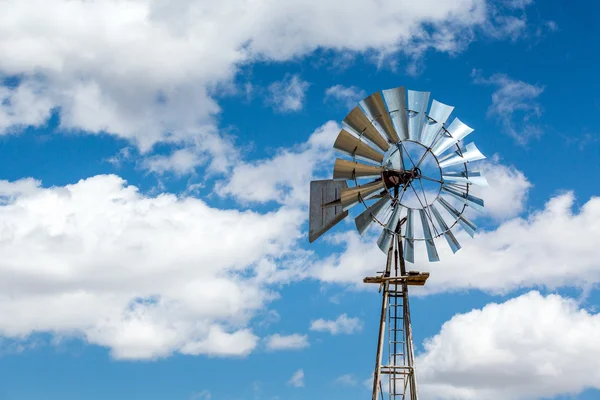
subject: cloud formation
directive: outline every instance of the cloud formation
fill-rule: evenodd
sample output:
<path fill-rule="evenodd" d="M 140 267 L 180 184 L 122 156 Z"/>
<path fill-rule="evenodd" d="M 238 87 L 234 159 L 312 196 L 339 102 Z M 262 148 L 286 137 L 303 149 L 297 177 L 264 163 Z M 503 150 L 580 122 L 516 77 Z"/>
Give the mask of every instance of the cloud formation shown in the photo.
<path fill-rule="evenodd" d="M 342 104 L 345 109 L 350 110 L 358 105 L 359 101 L 366 97 L 366 93 L 365 91 L 354 86 L 347 87 L 339 84 L 330 87 L 326 89 L 325 94 L 324 101 L 333 103 L 334 102 L 338 102 Z"/>
<path fill-rule="evenodd" d="M 284 113 L 289 112 L 297 112 L 302 110 L 305 102 L 306 92 L 310 85 L 308 82 L 302 80 L 298 74 L 286 76 L 282 81 L 278 81 L 271 84 L 268 89 L 269 95 L 267 103 L 271 105 L 275 111 Z"/>
<path fill-rule="evenodd" d="M 288 382 L 288 385 L 299 388 L 304 386 L 304 373 L 303 369 L 298 369 L 292 376 Z"/>
<path fill-rule="evenodd" d="M 259 338 L 246 326 L 249 320 L 276 296 L 266 284 L 281 271 L 279 258 L 293 251 L 304 218 L 300 211 L 284 207 L 266 214 L 247 211 L 214 209 L 199 199 L 163 194 L 153 197 L 143 195 L 116 175 L 92 177 L 64 187 L 43 188 L 32 179 L 0 183 L 0 288 L 0 333 L 5 337 L 22 339 L 39 332 L 46 332 L 58 337 L 74 337 L 109 348 L 115 358 L 154 358 L 168 356 L 174 352 L 218 356 L 244 356 L 256 347 Z"/>
<path fill-rule="evenodd" d="M 556 295 L 543 296 L 538 292 L 534 291 L 500 304 L 491 303 L 481 309 L 454 316 L 442 326 L 440 333 L 425 341 L 424 353 L 418 355 L 415 362 L 420 383 L 419 391 L 423 396 L 436 400 L 502 399 L 531 400 L 579 393 L 588 388 L 600 389 L 600 371 L 597 361 L 600 357 L 600 341 L 592 339 L 600 337 L 600 314 L 593 314 L 581 308 L 574 300 Z"/>
<path fill-rule="evenodd" d="M 297 350 L 309 347 L 309 344 L 307 335 L 294 334 L 288 335 L 273 334 L 265 339 L 266 341 L 266 348 L 271 351 L 278 350 Z"/>
<path fill-rule="evenodd" d="M 310 331 L 328 332 L 333 335 L 344 334 L 352 334 L 362 329 L 362 321 L 356 317 L 349 318 L 346 313 L 340 315 L 337 319 L 333 320 L 318 319 L 310 322 Z"/>
<path fill-rule="evenodd" d="M 0 18 L 0 77 L 18 77 L 15 87 L 3 86 L 0 90 L 0 133 L 30 125 L 39 125 L 45 122 L 53 110 L 59 112 L 61 130 L 75 130 L 94 134 L 107 133 L 129 140 L 146 153 L 158 142 L 189 146 L 200 154 L 216 156 L 214 145 L 219 139 L 217 115 L 221 112 L 214 93 L 235 92 L 234 79 L 241 66 L 260 61 L 290 61 L 322 49 L 338 52 L 374 52 L 381 55 L 403 52 L 422 54 L 428 50 L 453 53 L 463 50 L 478 32 L 485 35 L 496 27 L 494 36 L 503 37 L 499 16 L 515 12 L 484 0 L 427 0 L 418 2 L 386 0 L 382 3 L 353 1 L 341 9 L 334 0 L 295 0 L 277 4 L 266 1 L 231 0 L 222 2 L 145 0 L 92 2 L 81 0 L 6 0 Z M 294 110 L 300 107 L 301 101 L 281 101 L 284 108 Z M 348 29 L 347 21 L 361 20 L 361 30 Z M 298 88 L 300 82 L 292 77 L 289 86 Z"/>
<path fill-rule="evenodd" d="M 334 156 L 332 145 L 340 129 L 339 125 L 333 121 L 329 121 L 314 131 L 307 141 L 290 149 L 280 149 L 274 157 L 264 159 L 238 163 L 233 169 L 231 174 L 226 181 L 218 182 L 215 186 L 215 192 L 222 196 L 230 196 L 243 203 L 264 203 L 273 202 L 290 205 L 307 205 L 310 180 L 315 178 L 319 171 L 328 169 L 327 176 L 331 173 Z M 252 181 L 252 185 L 247 184 Z"/>
<path fill-rule="evenodd" d="M 536 119 L 541 117 L 543 110 L 541 105 L 537 99 L 544 91 L 544 87 L 537 84 L 531 84 L 526 82 L 513 79 L 504 74 L 495 74 L 488 78 L 482 77 L 480 71 L 474 70 L 472 74 L 476 83 L 495 86 L 496 88 L 492 95 L 492 103 L 488 109 L 488 116 L 495 118 L 503 127 L 505 132 L 514 138 L 519 144 L 525 144 L 532 139 L 539 138 L 543 133 L 541 127 L 536 123 Z"/>

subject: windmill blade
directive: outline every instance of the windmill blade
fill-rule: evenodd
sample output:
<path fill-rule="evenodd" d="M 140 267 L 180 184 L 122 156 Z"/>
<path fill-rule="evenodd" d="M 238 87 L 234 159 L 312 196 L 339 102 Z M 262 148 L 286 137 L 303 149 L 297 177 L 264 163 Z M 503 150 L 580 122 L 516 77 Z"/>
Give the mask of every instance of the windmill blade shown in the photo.
<path fill-rule="evenodd" d="M 445 168 L 453 165 L 475 161 L 487 158 L 479 151 L 474 143 L 470 143 L 466 145 L 465 150 L 461 152 L 457 151 L 448 155 L 444 157 L 439 160 L 439 164 L 441 168 Z"/>
<path fill-rule="evenodd" d="M 355 157 L 370 161 L 373 161 L 378 163 L 382 163 L 384 159 L 384 155 L 375 150 L 355 136 L 343 129 L 342 129 L 337 137 L 333 147 L 338 150 L 352 157 Z"/>
<path fill-rule="evenodd" d="M 390 146 L 388 142 L 384 139 L 376 128 L 371 123 L 367 117 L 357 105 L 346 117 L 343 121 L 343 123 L 359 134 L 365 137 L 384 152 L 388 150 Z"/>
<path fill-rule="evenodd" d="M 465 217 L 442 197 L 439 197 L 438 200 L 442 205 L 459 223 L 468 234 L 473 238 L 477 229 L 476 225 L 469 220 Z"/>
<path fill-rule="evenodd" d="M 355 219 L 355 224 L 360 234 L 363 235 L 369 228 L 374 222 L 374 218 L 377 218 L 381 211 L 388 208 L 392 200 L 389 194 L 386 193 L 382 198 L 372 205 L 357 217 Z"/>
<path fill-rule="evenodd" d="M 346 189 L 342 189 L 339 203 L 342 207 L 344 211 L 347 210 L 358 203 L 359 201 L 367 199 L 377 194 L 377 192 L 383 189 L 385 185 L 383 180 L 379 179 L 364 185 L 361 185 Z"/>
<path fill-rule="evenodd" d="M 408 90 L 408 126 L 409 138 L 410 140 L 419 141 L 424 122 L 426 116 L 426 112 L 429 100 L 430 92 L 423 92 Z"/>
<path fill-rule="evenodd" d="M 472 184 L 483 187 L 489 187 L 487 180 L 481 172 L 477 171 L 469 171 L 471 172 L 463 171 L 457 172 L 442 172 L 442 179 L 449 182 L 454 183 L 468 184 Z"/>
<path fill-rule="evenodd" d="M 376 127 L 378 126 L 388 139 L 389 142 L 393 143 L 397 143 L 399 139 L 385 106 L 381 93 L 377 92 L 362 100 L 359 104 L 368 118 Z"/>
<path fill-rule="evenodd" d="M 431 203 L 430 208 L 437 222 L 443 231 L 446 239 L 453 253 L 456 253 L 461 247 L 459 243 L 454 235 L 447 225 L 443 218 L 435 206 Z"/>
<path fill-rule="evenodd" d="M 404 244 L 404 256 L 405 260 L 409 262 L 414 263 L 414 240 L 413 217 L 413 210 L 409 208 L 407 211 L 407 216 L 405 237 Z"/>
<path fill-rule="evenodd" d="M 434 145 L 432 150 L 433 154 L 437 156 L 441 154 L 453 145 L 457 143 L 469 134 L 475 130 L 465 124 L 457 118 L 455 118 L 448 128 L 447 130 L 447 134 L 442 138 Z"/>
<path fill-rule="evenodd" d="M 429 113 L 428 118 L 425 122 L 425 125 L 420 140 L 421 144 L 427 147 L 430 147 L 443 129 L 443 127 L 454 108 L 455 107 L 441 103 L 436 100 L 433 100 Z"/>
<path fill-rule="evenodd" d="M 394 126 L 400 140 L 404 140 L 408 139 L 408 126 L 406 108 L 406 93 L 404 87 L 396 87 L 398 88 L 388 89 L 382 91 L 385 102 Z"/>
<path fill-rule="evenodd" d="M 439 256 L 432 236 L 427 214 L 425 209 L 419 209 L 420 218 L 422 223 L 428 258 L 430 262 L 434 262 L 439 261 Z"/>
<path fill-rule="evenodd" d="M 399 220 L 402 207 L 397 203 L 392 213 L 380 235 L 377 242 L 378 246 L 382 251 L 382 252 L 387 253 L 390 247 L 395 234 L 394 233 L 396 229 Z"/>
<path fill-rule="evenodd" d="M 357 178 L 375 178 L 381 176 L 382 167 L 378 166 L 368 165 L 356 162 L 340 159 L 336 159 L 334 167 L 333 179 L 338 180 L 349 180 Z"/>
<path fill-rule="evenodd" d="M 442 190 L 455 198 L 479 211 L 483 211 L 484 203 L 483 199 L 468 194 L 449 187 L 443 184 Z"/>

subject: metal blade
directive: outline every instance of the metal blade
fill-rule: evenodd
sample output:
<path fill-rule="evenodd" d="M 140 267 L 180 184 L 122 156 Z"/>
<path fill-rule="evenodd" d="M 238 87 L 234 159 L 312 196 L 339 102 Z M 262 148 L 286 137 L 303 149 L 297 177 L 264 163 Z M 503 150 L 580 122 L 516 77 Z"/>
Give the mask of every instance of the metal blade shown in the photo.
<path fill-rule="evenodd" d="M 479 211 L 483 211 L 484 203 L 483 199 L 473 196 L 463 192 L 458 191 L 443 184 L 442 190 L 455 198 L 468 205 Z"/>
<path fill-rule="evenodd" d="M 465 151 L 461 152 L 457 151 L 448 155 L 444 157 L 439 160 L 439 164 L 441 168 L 445 168 L 453 165 L 480 160 L 486 158 L 477 148 L 474 143 L 470 143 L 465 146 Z"/>
<path fill-rule="evenodd" d="M 359 104 L 371 122 L 383 132 L 388 139 L 389 142 L 394 143 L 398 143 L 399 138 L 394 128 L 380 92 L 377 92 L 362 100 Z"/>
<path fill-rule="evenodd" d="M 437 156 L 441 154 L 453 145 L 457 143 L 469 134 L 474 131 L 474 130 L 462 122 L 457 118 L 455 118 L 448 128 L 447 132 L 450 136 L 447 135 L 441 139 L 434 145 L 432 150 L 433 154 Z"/>
<path fill-rule="evenodd" d="M 375 150 L 350 133 L 343 129 L 342 128 L 333 146 L 336 149 L 348 155 L 366 160 L 382 163 L 384 159 L 384 155 Z"/>
<path fill-rule="evenodd" d="M 408 125 L 409 139 L 416 141 L 419 141 L 424 122 L 426 116 L 426 112 L 429 100 L 430 92 L 421 92 L 409 90 L 408 93 Z"/>
<path fill-rule="evenodd" d="M 406 95 L 404 86 L 391 89 L 383 90 L 383 96 L 392 121 L 400 140 L 404 140 L 408 139 L 408 128 L 406 106 Z"/>
<path fill-rule="evenodd" d="M 434 262 L 439 261 L 439 257 L 431 232 L 431 230 L 428 219 L 425 209 L 419 209 L 420 217 L 423 227 L 424 235 L 427 251 L 428 257 L 430 262 Z"/>
<path fill-rule="evenodd" d="M 390 146 L 388 142 L 384 139 L 360 108 L 359 106 L 356 106 L 346 117 L 343 121 L 343 123 L 359 134 L 365 137 L 384 152 L 388 150 Z"/>
<path fill-rule="evenodd" d="M 358 203 L 361 199 L 365 200 L 377 194 L 377 192 L 383 189 L 385 185 L 383 180 L 379 179 L 364 185 L 361 185 L 346 189 L 341 191 L 340 202 L 343 210 L 347 210 Z"/>
<path fill-rule="evenodd" d="M 407 212 L 406 230 L 405 234 L 404 247 L 404 256 L 405 260 L 409 262 L 414 263 L 414 235 L 412 218 L 413 210 L 409 208 Z"/>
<path fill-rule="evenodd" d="M 420 141 L 424 146 L 429 147 L 431 146 L 437 137 L 454 108 L 453 106 L 449 106 L 439 102 L 437 100 L 433 100 L 429 113 L 428 118 L 425 122 L 425 124 Z"/>
<path fill-rule="evenodd" d="M 476 225 L 469 220 L 465 217 L 457 210 L 444 199 L 439 196 L 438 200 L 442 205 L 459 223 L 468 234 L 473 238 L 477 229 Z"/>
<path fill-rule="evenodd" d="M 382 210 L 388 208 L 392 200 L 388 193 L 385 196 L 372 205 L 357 217 L 355 218 L 355 222 L 357 229 L 362 236 L 374 222 L 374 218 L 376 218 Z"/>
<path fill-rule="evenodd" d="M 334 167 L 333 178 L 337 180 L 348 180 L 358 178 L 368 178 L 366 177 L 376 178 L 381 176 L 382 167 L 378 166 L 368 165 L 351 161 L 340 159 L 336 159 Z"/>
<path fill-rule="evenodd" d="M 396 227 L 400 218 L 400 214 L 402 207 L 397 203 L 386 225 L 379 237 L 377 243 L 379 248 L 386 254 L 391 245 Z"/>
<path fill-rule="evenodd" d="M 458 172 L 442 172 L 442 179 L 449 182 L 453 183 L 468 184 L 472 184 L 484 187 L 488 187 L 489 185 L 485 177 L 481 172 L 475 171 L 462 171 Z"/>
<path fill-rule="evenodd" d="M 441 228 L 444 232 L 444 235 L 453 253 L 456 253 L 461 247 L 459 243 L 454 235 L 447 225 L 443 218 L 435 206 L 431 203 L 430 208 L 436 220 Z"/>

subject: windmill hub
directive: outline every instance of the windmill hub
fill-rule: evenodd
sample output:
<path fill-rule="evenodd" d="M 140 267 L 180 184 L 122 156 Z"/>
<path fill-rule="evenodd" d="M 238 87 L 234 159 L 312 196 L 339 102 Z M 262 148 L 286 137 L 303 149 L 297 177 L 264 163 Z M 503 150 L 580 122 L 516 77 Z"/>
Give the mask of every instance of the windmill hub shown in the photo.
<path fill-rule="evenodd" d="M 409 170 L 398 170 L 388 169 L 383 172 L 383 178 L 385 182 L 388 189 L 397 187 L 401 186 L 405 186 L 411 183 L 414 179 L 418 179 L 421 175 L 421 170 L 417 167 Z"/>

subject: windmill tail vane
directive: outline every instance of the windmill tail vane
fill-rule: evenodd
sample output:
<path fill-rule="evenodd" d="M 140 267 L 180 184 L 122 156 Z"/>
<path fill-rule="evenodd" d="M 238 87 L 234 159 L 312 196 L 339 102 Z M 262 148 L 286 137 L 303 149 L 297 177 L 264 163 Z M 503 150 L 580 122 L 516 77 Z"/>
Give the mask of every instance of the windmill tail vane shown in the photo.
<path fill-rule="evenodd" d="M 415 263 L 415 247 L 424 246 L 429 262 L 440 261 L 435 241 L 442 236 L 454 254 L 462 248 L 452 230 L 458 226 L 473 237 L 478 227 L 464 215 L 468 206 L 481 212 L 485 202 L 472 194 L 471 186 L 489 186 L 482 172 L 470 169 L 472 163 L 485 158 L 474 143 L 462 143 L 474 130 L 456 117 L 448 121 L 455 108 L 435 100 L 430 103 L 430 92 L 406 90 L 403 86 L 372 94 L 364 99 L 348 113 L 333 146 L 345 158 L 337 158 L 334 163 L 333 179 L 312 181 L 310 187 L 309 228 L 309 242 L 314 241 L 349 215 L 349 210 L 359 207 L 363 209 L 353 218 L 358 232 L 363 236 L 375 225 L 380 230 L 376 245 L 388 256 L 385 270 L 380 276 L 364 278 L 364 282 L 378 284 L 383 294 L 372 398 L 406 399 L 417 400 L 416 376 L 413 363 L 414 355 L 408 295 L 408 286 L 425 284 L 429 274 L 407 271 L 405 262 Z"/>

